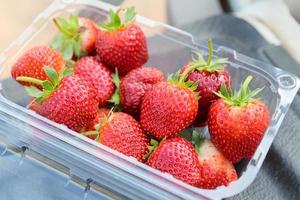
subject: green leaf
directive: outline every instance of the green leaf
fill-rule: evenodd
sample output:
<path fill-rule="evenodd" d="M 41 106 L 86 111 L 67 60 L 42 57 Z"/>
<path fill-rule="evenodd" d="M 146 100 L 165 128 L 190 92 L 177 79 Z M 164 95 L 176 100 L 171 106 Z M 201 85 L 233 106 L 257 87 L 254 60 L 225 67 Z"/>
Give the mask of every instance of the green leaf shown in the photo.
<path fill-rule="evenodd" d="M 135 7 L 133 6 L 131 7 L 126 9 L 125 18 L 124 24 L 128 24 L 135 20 L 136 14 L 137 14 L 135 10 Z"/>
<path fill-rule="evenodd" d="M 119 16 L 119 11 L 118 9 L 115 13 L 113 10 L 110 10 L 108 14 L 109 15 L 110 21 L 108 23 L 104 23 L 100 25 L 103 28 L 109 31 L 116 29 L 120 27 L 121 27 L 121 20 Z"/>
<path fill-rule="evenodd" d="M 62 36 L 61 38 L 61 34 L 57 34 L 53 39 L 50 45 L 50 47 L 55 49 L 59 49 L 63 43 L 64 42 Z"/>
<path fill-rule="evenodd" d="M 190 131 L 188 130 L 190 129 L 184 129 L 184 130 L 180 132 L 180 136 L 190 141 L 192 140 L 192 136 Z"/>
<path fill-rule="evenodd" d="M 70 75 L 73 73 L 73 68 L 69 67 L 65 67 L 62 72 L 61 75 L 60 79 L 61 79 Z"/>
<path fill-rule="evenodd" d="M 44 97 L 42 96 L 35 99 L 36 102 L 40 103 L 44 101 Z"/>
<path fill-rule="evenodd" d="M 68 28 L 68 22 L 62 17 L 59 17 L 55 18 L 57 22 L 57 23 L 61 28 L 66 29 L 67 26 Z"/>
<path fill-rule="evenodd" d="M 80 40 L 73 40 L 72 44 L 73 46 L 73 51 L 75 54 L 78 60 L 79 59 L 85 54 L 81 51 L 81 45 Z"/>
<path fill-rule="evenodd" d="M 112 76 L 112 78 L 116 88 L 114 93 L 109 101 L 110 102 L 114 104 L 116 106 L 120 105 L 120 100 L 121 102 L 120 95 L 120 79 L 119 77 L 117 68 L 116 67 L 115 72 Z"/>
<path fill-rule="evenodd" d="M 35 86 L 31 86 L 29 87 L 25 87 L 25 90 L 29 96 L 37 98 L 37 97 L 41 97 L 43 94 L 43 92 L 36 87 Z"/>
<path fill-rule="evenodd" d="M 45 72 L 51 81 L 53 83 L 54 87 L 58 85 L 59 84 L 59 80 L 58 73 L 57 74 L 56 70 L 49 66 L 45 66 L 44 69 Z"/>
<path fill-rule="evenodd" d="M 230 94 L 229 96 L 228 90 L 225 84 L 223 83 L 222 82 L 220 89 L 221 94 L 225 97 L 228 98 L 229 98 Z"/>
<path fill-rule="evenodd" d="M 68 26 L 69 29 L 75 36 L 78 32 L 79 34 L 79 27 L 80 29 L 79 21 L 77 16 L 71 14 L 69 17 Z"/>
<path fill-rule="evenodd" d="M 60 50 L 63 52 L 61 52 L 65 60 L 68 60 L 72 58 L 73 56 L 73 47 L 72 43 L 68 42 L 64 44 L 66 45 Z"/>
<path fill-rule="evenodd" d="M 203 56 L 200 52 L 196 51 L 193 51 L 192 60 L 192 64 L 201 66 L 206 65 L 206 62 Z"/>
<path fill-rule="evenodd" d="M 53 92 L 54 91 L 54 87 L 52 83 L 50 81 L 46 80 L 45 82 L 44 80 L 42 85 L 45 90 L 49 93 Z"/>
<path fill-rule="evenodd" d="M 204 135 L 200 133 L 194 129 L 193 128 L 192 135 L 192 142 L 194 145 L 196 151 L 199 156 L 199 151 L 201 146 L 205 139 Z"/>
<path fill-rule="evenodd" d="M 152 153 L 159 145 L 161 143 L 165 140 L 163 140 L 159 143 L 159 142 L 153 139 L 151 139 L 150 144 L 148 147 L 148 153 L 145 155 L 144 155 L 143 159 L 146 160 Z"/>

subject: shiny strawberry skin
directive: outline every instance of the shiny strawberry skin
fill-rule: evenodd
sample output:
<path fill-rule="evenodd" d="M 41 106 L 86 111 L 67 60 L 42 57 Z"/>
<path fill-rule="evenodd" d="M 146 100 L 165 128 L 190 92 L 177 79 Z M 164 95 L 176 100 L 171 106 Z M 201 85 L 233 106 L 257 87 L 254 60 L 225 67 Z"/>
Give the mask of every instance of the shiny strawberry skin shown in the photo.
<path fill-rule="evenodd" d="M 187 139 L 177 137 L 177 138 L 168 139 L 158 146 L 150 156 L 147 161 L 147 165 L 156 169 L 162 172 L 168 173 L 172 175 L 176 178 L 182 181 L 195 186 L 199 185 L 200 179 L 200 171 L 198 159 L 197 155 L 194 148 L 191 143 L 186 140 Z"/>
<path fill-rule="evenodd" d="M 127 114 L 120 112 L 116 112 L 118 113 L 113 113 L 111 117 L 109 117 L 109 121 L 100 129 L 100 140 L 101 144 L 105 145 L 115 150 L 116 150 L 125 155 L 134 157 L 141 162 L 143 162 L 143 157 L 148 151 L 149 140 L 146 134 L 144 134 L 138 122 L 134 118 Z"/>
<path fill-rule="evenodd" d="M 106 66 L 99 62 L 97 60 L 95 57 L 84 57 L 79 60 L 76 65 L 74 71 L 76 75 L 77 75 L 83 80 L 90 84 L 91 84 L 98 96 L 99 100 L 99 107 L 105 105 L 112 95 L 114 91 L 114 84 L 112 78 L 112 74 Z"/>
<path fill-rule="evenodd" d="M 200 168 L 201 176 L 198 187 L 206 189 L 214 189 L 218 187 L 219 186 L 226 186 L 233 181 L 237 180 L 237 174 L 235 169 L 232 163 L 223 156 L 221 152 L 216 148 L 210 140 L 204 140 L 199 149 L 198 159 L 199 159 Z"/>
<path fill-rule="evenodd" d="M 96 131 L 98 126 L 99 128 L 100 126 L 100 125 L 103 119 L 108 116 L 108 115 L 110 111 L 109 109 L 105 108 L 100 108 L 97 113 L 96 118 L 95 116 L 94 120 L 90 121 L 81 131 L 82 132 L 92 131 Z M 86 136 L 93 140 L 95 140 L 97 137 L 97 135 L 90 135 Z"/>
<path fill-rule="evenodd" d="M 56 70 L 58 73 L 64 66 L 64 59 L 59 53 L 52 49 L 45 46 L 39 46 L 31 49 L 25 52 L 16 62 L 12 67 L 11 74 L 14 79 L 18 77 L 23 76 L 35 78 L 41 80 L 49 80 L 46 74 L 45 73 L 44 68 L 45 66 L 49 66 Z M 30 86 L 34 85 L 34 84 L 26 82 L 18 82 L 21 84 L 25 86 Z"/>
<path fill-rule="evenodd" d="M 164 80 L 164 74 L 159 69 L 155 68 L 145 67 L 141 67 L 143 68 L 138 68 L 133 70 L 126 75 L 122 80 L 120 86 L 120 90 L 121 104 L 124 111 L 134 116 L 138 117 L 140 110 L 141 103 L 145 93 L 148 90 L 155 84 Z"/>
<path fill-rule="evenodd" d="M 133 69 L 140 67 L 147 62 L 148 58 L 148 54 L 146 38 L 143 32 L 139 26 L 134 23 L 132 23 L 122 28 L 118 29 L 114 31 L 99 31 L 96 44 L 96 49 L 99 56 L 100 60 L 112 70 L 118 69 L 119 75 L 123 76 L 127 73 Z"/>
<path fill-rule="evenodd" d="M 200 71 L 196 70 L 189 73 L 187 79 L 193 81 L 193 82 L 198 81 L 199 83 L 197 88 L 196 91 L 199 92 L 200 98 L 198 104 L 199 102 L 199 107 L 197 116 L 193 124 L 195 127 L 204 126 L 207 124 L 207 117 L 209 109 L 210 106 L 212 102 L 219 98 L 218 96 L 213 93 L 219 91 L 222 84 L 227 84 L 225 85 L 229 87 L 231 84 L 231 77 L 228 71 L 225 70 L 212 72 L 202 71 Z M 188 66 L 188 65 L 184 67 L 183 67 L 182 71 Z"/>
<path fill-rule="evenodd" d="M 269 124 L 270 120 L 269 112 L 268 108 L 263 101 L 259 100 L 255 100 L 242 107 L 236 106 L 231 106 L 227 104 L 224 100 L 220 99 L 212 104 L 209 111 L 208 120 L 208 128 L 213 142 L 216 146 L 223 154 L 227 159 L 234 163 L 236 163 L 244 158 L 251 159 L 259 144 Z"/>
<path fill-rule="evenodd" d="M 92 20 L 88 18 L 86 18 L 80 17 L 79 19 L 78 17 L 79 24 L 84 30 L 82 31 L 80 36 L 81 42 L 81 47 L 83 51 L 92 52 L 95 50 L 95 45 L 97 37 L 98 30 L 97 28 L 97 24 Z"/>
<path fill-rule="evenodd" d="M 141 112 L 140 121 L 143 128 L 146 131 L 151 135 L 158 139 L 162 139 L 165 137 L 173 137 L 179 134 L 182 130 L 191 125 L 195 118 L 197 113 L 198 107 L 198 100 L 194 93 L 190 90 L 185 88 L 181 88 L 173 84 L 164 81 L 154 85 L 151 89 L 146 92 L 141 106 Z"/>
<path fill-rule="evenodd" d="M 79 132 L 89 122 L 95 118 L 97 114 L 98 104 L 99 101 L 96 94 L 92 88 L 88 84 L 83 81 L 76 75 L 74 75 L 63 78 L 59 88 L 50 95 L 46 100 L 41 103 L 33 103 L 29 108 L 35 111 L 39 114 L 51 120 L 61 124 L 65 124 L 69 128 L 75 131 Z"/>

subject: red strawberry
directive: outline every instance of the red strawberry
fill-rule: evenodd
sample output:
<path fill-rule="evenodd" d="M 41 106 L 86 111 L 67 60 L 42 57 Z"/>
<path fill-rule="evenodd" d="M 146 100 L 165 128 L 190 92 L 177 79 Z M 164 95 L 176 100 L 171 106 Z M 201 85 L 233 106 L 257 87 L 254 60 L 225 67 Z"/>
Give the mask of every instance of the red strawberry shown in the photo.
<path fill-rule="evenodd" d="M 125 155 L 134 157 L 141 162 L 145 161 L 144 160 L 144 155 L 148 152 L 148 148 L 149 140 L 146 134 L 144 134 L 138 122 L 134 118 L 129 115 L 125 113 L 119 112 L 114 113 L 110 112 L 107 116 L 103 118 L 101 122 L 97 131 L 90 131 L 82 133 L 88 136 L 89 135 L 97 135 L 96 140 L 99 140 L 101 144 L 105 145 L 115 150 L 116 150 Z"/>
<path fill-rule="evenodd" d="M 15 79 L 20 76 L 32 77 L 33 78 L 41 80 L 49 80 L 49 79 L 43 69 L 45 66 L 50 66 L 56 70 L 58 73 L 64 66 L 64 60 L 62 56 L 54 50 L 45 46 L 39 46 L 31 49 L 25 52 L 17 61 L 13 66 L 11 72 L 12 77 Z M 31 83 L 27 82 L 17 81 L 23 85 L 27 86 L 38 85 Z"/>
<path fill-rule="evenodd" d="M 168 173 L 172 175 L 176 178 L 189 184 L 196 186 L 200 183 L 200 172 L 198 158 L 195 150 L 191 143 L 186 140 L 187 139 L 177 137 L 177 138 L 168 139 L 160 144 L 154 151 L 150 156 L 147 161 L 147 163 L 149 166 L 161 171 Z"/>
<path fill-rule="evenodd" d="M 174 76 L 167 82 L 163 81 L 152 86 L 152 88 L 147 91 L 144 96 L 141 107 L 140 121 L 143 129 L 153 136 L 159 139 L 167 137 L 173 137 L 177 135 L 181 131 L 187 127 L 192 124 L 196 116 L 198 108 L 198 100 L 197 96 L 194 91 L 198 85 L 189 81 L 185 81 L 187 73 L 191 69 L 187 69 L 183 74 L 178 75 L 178 73 Z"/>
<path fill-rule="evenodd" d="M 224 69 L 225 65 L 228 63 L 227 59 L 222 58 L 214 59 L 212 57 L 213 53 L 213 49 L 211 40 L 210 39 L 208 44 L 209 50 L 209 56 L 207 61 L 205 61 L 200 53 L 196 52 L 198 58 L 193 60 L 192 62 L 182 68 L 182 72 L 188 67 L 195 67 L 195 69 L 188 74 L 187 79 L 193 81 L 193 82 L 197 81 L 199 83 L 196 91 L 199 92 L 200 97 L 199 102 L 199 106 L 198 113 L 193 125 L 198 126 L 205 126 L 207 122 L 207 117 L 209 108 L 212 102 L 219 98 L 214 92 L 219 92 L 221 84 L 225 84 L 229 87 L 231 83 L 231 79 L 230 75 L 228 71 Z"/>
<path fill-rule="evenodd" d="M 30 95 L 36 98 L 29 106 L 29 108 L 35 111 L 39 114 L 49 119 L 61 124 L 64 124 L 71 129 L 75 131 L 80 131 L 82 127 L 86 126 L 88 122 L 94 119 L 96 115 L 99 102 L 97 96 L 94 91 L 87 83 L 83 81 L 76 75 L 68 76 L 70 72 L 68 70 L 64 70 L 59 76 L 54 69 L 49 67 L 44 67 L 45 70 L 51 81 L 42 81 L 35 79 L 27 77 L 18 77 L 17 80 L 29 82 L 33 82 L 43 87 L 43 91 L 40 90 L 33 86 L 25 88 L 29 95 Z"/>
<path fill-rule="evenodd" d="M 92 57 L 84 57 L 79 60 L 76 64 L 74 71 L 76 75 L 77 75 L 83 80 L 91 84 L 93 88 L 95 88 L 97 94 L 99 98 L 99 105 L 100 107 L 104 105 L 110 98 L 114 92 L 114 84 L 112 79 L 112 75 L 108 68 L 101 63 L 96 60 L 96 58 Z"/>
<path fill-rule="evenodd" d="M 222 84 L 220 93 L 218 94 L 221 98 L 212 104 L 208 116 L 208 126 L 212 141 L 223 154 L 228 159 L 235 164 L 243 158 L 250 159 L 251 158 L 260 142 L 270 122 L 270 117 L 268 108 L 262 100 L 252 98 L 262 90 L 258 89 L 251 91 L 248 86 L 252 78 L 250 75 L 241 86 L 241 90 L 234 95 L 232 91 L 228 92 L 227 88 Z"/>
<path fill-rule="evenodd" d="M 140 108 L 142 100 L 146 91 L 149 89 L 156 83 L 163 81 L 164 77 L 164 74 L 159 69 L 155 68 L 149 68 L 144 67 L 136 69 L 135 69 L 128 73 L 122 80 L 120 86 L 120 90 L 121 104 L 124 111 L 134 116 L 138 116 L 140 112 Z"/>
<path fill-rule="evenodd" d="M 86 18 L 80 17 L 79 19 L 78 17 L 80 28 L 83 29 L 80 36 L 81 48 L 82 50 L 87 52 L 89 53 L 94 51 L 95 49 L 95 45 L 97 37 L 98 31 L 97 25 L 93 20 Z"/>
<path fill-rule="evenodd" d="M 198 187 L 206 189 L 214 189 L 218 187 L 223 185 L 226 186 L 231 182 L 237 180 L 237 174 L 233 165 L 233 164 L 224 157 L 213 144 L 210 140 L 205 140 L 201 142 L 200 147 L 198 147 L 198 156 L 200 167 L 201 177 L 199 182 Z"/>
<path fill-rule="evenodd" d="M 122 77 L 124 75 L 133 69 L 141 67 L 148 59 L 148 54 L 146 38 L 143 32 L 140 27 L 136 24 L 134 22 L 136 14 L 134 7 L 126 9 L 124 22 L 122 22 L 119 16 L 120 9 L 116 12 L 110 11 L 109 14 L 111 22 L 101 25 L 101 31 L 99 31 L 97 40 L 96 45 L 96 49 L 98 54 L 101 61 L 112 69 L 113 71 L 116 67 Z"/>
<path fill-rule="evenodd" d="M 85 55 L 94 51 L 95 49 L 95 45 L 98 32 L 96 23 L 92 20 L 87 18 L 79 17 L 70 14 L 69 19 L 65 19 L 61 17 L 54 18 L 54 22 L 56 26 L 60 32 L 53 40 L 52 44 L 51 44 L 53 48 L 58 49 L 64 56 L 65 60 L 69 60 L 74 56 L 79 58 Z"/>
<path fill-rule="evenodd" d="M 97 115 L 94 120 L 90 121 L 81 131 L 81 132 L 86 133 L 91 131 L 95 131 L 99 130 L 102 120 L 106 117 L 108 117 L 110 110 L 106 108 L 100 108 L 97 113 Z M 97 137 L 98 132 L 97 134 L 86 134 L 88 138 L 95 140 Z"/>

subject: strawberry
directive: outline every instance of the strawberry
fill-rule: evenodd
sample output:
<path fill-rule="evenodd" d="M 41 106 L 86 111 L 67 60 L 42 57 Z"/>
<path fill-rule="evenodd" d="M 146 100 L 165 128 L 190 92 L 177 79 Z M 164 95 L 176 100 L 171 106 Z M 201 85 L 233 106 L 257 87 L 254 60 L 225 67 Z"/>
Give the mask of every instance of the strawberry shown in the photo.
<path fill-rule="evenodd" d="M 89 53 L 93 52 L 95 49 L 95 45 L 97 37 L 98 31 L 99 31 L 96 23 L 92 20 L 88 18 L 80 17 L 77 19 L 79 20 L 79 24 L 81 29 L 85 29 L 81 32 L 80 41 L 81 49 Z"/>
<path fill-rule="evenodd" d="M 175 138 L 169 139 L 162 141 L 159 145 L 153 152 L 147 160 L 146 164 L 162 172 L 168 173 L 172 175 L 176 178 L 182 181 L 195 186 L 199 185 L 200 179 L 200 171 L 198 159 L 196 152 L 192 144 L 183 138 L 177 137 Z M 150 142 L 154 145 L 158 145 L 153 140 Z M 151 151 L 154 149 L 148 149 Z"/>
<path fill-rule="evenodd" d="M 222 85 L 219 93 L 217 93 L 220 98 L 211 105 L 208 116 L 208 128 L 213 142 L 216 146 L 223 154 L 227 159 L 234 163 L 236 163 L 244 158 L 251 159 L 251 158 L 260 142 L 270 122 L 270 117 L 268 108 L 262 100 L 254 98 L 262 89 L 256 89 L 251 91 L 248 86 L 253 76 L 249 76 L 241 86 L 240 91 L 233 93 L 231 89 L 229 92 L 225 85 Z"/>
<path fill-rule="evenodd" d="M 50 67 L 45 67 L 44 69 L 50 80 L 43 81 L 29 77 L 17 77 L 17 81 L 23 81 L 36 84 L 42 87 L 42 91 L 34 86 L 28 87 L 24 87 L 29 95 L 35 97 L 35 98 L 28 107 L 39 114 L 49 119 L 61 124 L 64 124 L 71 129 L 75 131 L 80 131 L 87 123 L 95 118 L 99 102 L 97 96 L 92 88 L 85 82 L 81 80 L 79 76 L 73 75 L 69 76 L 70 72 L 70 69 L 63 70 L 61 74 L 58 75 L 56 71 Z"/>
<path fill-rule="evenodd" d="M 121 104 L 124 111 L 134 116 L 138 116 L 140 112 L 140 108 L 142 100 L 146 91 L 150 89 L 153 85 L 164 80 L 164 74 L 160 70 L 156 68 L 152 68 L 142 67 L 143 68 L 138 68 L 133 70 L 126 75 L 122 80 L 120 86 L 120 90 Z"/>
<path fill-rule="evenodd" d="M 181 74 L 171 75 L 168 81 L 159 82 L 151 87 L 145 94 L 142 102 L 141 107 L 140 121 L 143 129 L 156 138 L 161 139 L 167 137 L 173 137 L 177 135 L 181 131 L 187 127 L 192 124 L 196 116 L 198 108 L 198 99 L 197 94 L 193 92 L 197 88 L 197 84 L 190 81 L 185 81 L 187 73 L 193 68 L 188 68 Z"/>
<path fill-rule="evenodd" d="M 110 112 L 110 114 L 102 120 L 99 126 L 99 130 L 92 132 L 87 132 L 82 134 L 87 135 L 98 135 L 96 140 L 100 141 L 100 143 L 120 152 L 125 155 L 134 157 L 141 162 L 143 162 L 143 157 L 148 151 L 148 147 L 149 141 L 147 137 L 143 132 L 138 122 L 134 118 L 129 115 L 125 113 L 119 112 L 114 113 Z"/>
<path fill-rule="evenodd" d="M 209 54 L 208 59 L 206 62 L 203 57 L 199 52 L 195 52 L 198 57 L 193 59 L 194 60 L 182 68 L 182 71 L 191 66 L 195 66 L 195 70 L 192 71 L 188 74 L 187 79 L 195 82 L 195 81 L 199 82 L 198 86 L 196 90 L 199 94 L 201 98 L 200 98 L 198 103 L 199 107 L 197 116 L 193 124 L 195 126 L 205 126 L 207 122 L 207 116 L 209 108 L 212 102 L 219 98 L 214 92 L 219 92 L 221 84 L 225 84 L 229 87 L 231 83 L 231 78 L 229 72 L 224 68 L 228 62 L 226 58 L 218 58 L 214 59 L 212 58 L 213 54 L 212 40 L 209 40 L 208 42 Z"/>
<path fill-rule="evenodd" d="M 39 46 L 31 49 L 25 52 L 16 62 L 12 67 L 11 74 L 14 79 L 15 79 L 20 76 L 32 77 L 33 78 L 41 80 L 49 80 L 49 79 L 43 69 L 45 66 L 52 66 L 55 70 L 59 72 L 64 66 L 64 59 L 59 53 L 52 49 L 45 46 Z M 39 86 L 35 84 L 27 82 L 17 81 L 21 84 L 25 86 L 34 86 L 32 85 Z"/>
<path fill-rule="evenodd" d="M 64 57 L 65 60 L 68 60 L 74 57 L 79 58 L 85 55 L 94 51 L 95 49 L 95 45 L 98 32 L 97 25 L 93 20 L 87 18 L 79 17 L 70 14 L 69 19 L 65 19 L 61 17 L 54 18 L 53 20 L 56 26 L 59 31 L 59 34 L 55 36 L 52 42 L 51 46 L 56 49 L 60 51 Z"/>
<path fill-rule="evenodd" d="M 227 186 L 231 182 L 237 180 L 237 174 L 235 169 L 232 163 L 223 156 L 213 144 L 210 140 L 204 139 L 206 140 L 202 140 L 197 150 L 198 152 L 198 156 L 200 167 L 201 177 L 199 182 L 198 187 L 206 189 L 214 189 L 220 186 Z"/>
<path fill-rule="evenodd" d="M 121 76 L 125 75 L 127 73 L 133 69 L 141 67 L 148 59 L 148 54 L 146 38 L 142 30 L 138 25 L 134 23 L 136 14 L 134 7 L 132 7 L 125 10 L 125 19 L 123 23 L 120 18 L 119 14 L 121 10 L 114 12 L 111 9 L 109 13 L 110 18 L 110 22 L 100 26 L 101 31 L 99 31 L 96 43 L 96 50 L 98 54 L 101 61 L 102 62 L 113 70 L 117 68 Z"/>
<path fill-rule="evenodd" d="M 85 126 L 81 131 L 81 132 L 86 134 L 86 136 L 93 140 L 95 140 L 97 136 L 96 134 L 88 134 L 89 131 L 97 131 L 100 127 L 100 125 L 103 119 L 109 115 L 110 110 L 106 108 L 100 108 L 97 113 L 96 117 Z"/>
<path fill-rule="evenodd" d="M 76 64 L 74 71 L 76 75 L 77 75 L 83 80 L 90 84 L 95 90 L 99 98 L 99 107 L 100 107 L 106 104 L 106 103 L 110 98 L 114 92 L 114 84 L 112 79 L 112 75 L 111 73 L 106 66 L 96 60 L 96 58 L 92 57 L 84 57 L 79 60 Z"/>

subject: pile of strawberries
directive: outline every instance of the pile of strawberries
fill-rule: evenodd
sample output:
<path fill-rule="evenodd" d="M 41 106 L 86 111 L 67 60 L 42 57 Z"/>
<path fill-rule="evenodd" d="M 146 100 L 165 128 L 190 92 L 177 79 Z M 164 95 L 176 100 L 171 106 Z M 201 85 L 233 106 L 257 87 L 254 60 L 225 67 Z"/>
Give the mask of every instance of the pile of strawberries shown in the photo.
<path fill-rule="evenodd" d="M 61 124 L 100 143 L 120 152 L 163 172 L 170 173 L 175 177 L 191 185 L 207 189 L 213 189 L 222 185 L 226 186 L 231 182 L 237 179 L 237 174 L 233 164 L 243 159 L 250 159 L 258 146 L 269 124 L 270 118 L 268 108 L 262 100 L 254 98 L 262 89 L 251 90 L 249 86 L 252 76 L 247 77 L 238 91 L 231 91 L 231 76 L 225 67 L 230 64 L 226 58 L 217 58 L 213 56 L 212 41 L 208 42 L 209 53 L 206 60 L 199 52 L 194 52 L 194 57 L 175 74 L 171 75 L 165 80 L 164 75 L 160 70 L 154 67 L 143 67 L 148 59 L 147 40 L 142 30 L 135 22 L 136 13 L 133 7 L 109 12 L 110 20 L 98 26 L 93 20 L 72 15 L 67 20 L 59 16 L 53 20 L 59 32 L 55 37 L 50 47 L 44 46 L 37 46 L 24 53 L 13 66 L 11 73 L 13 78 L 25 87 L 28 94 L 33 97 L 29 103 L 28 108 L 49 119 Z M 206 138 L 194 128 L 207 126 L 210 134 L 210 139 Z"/>

